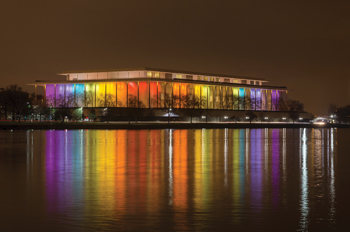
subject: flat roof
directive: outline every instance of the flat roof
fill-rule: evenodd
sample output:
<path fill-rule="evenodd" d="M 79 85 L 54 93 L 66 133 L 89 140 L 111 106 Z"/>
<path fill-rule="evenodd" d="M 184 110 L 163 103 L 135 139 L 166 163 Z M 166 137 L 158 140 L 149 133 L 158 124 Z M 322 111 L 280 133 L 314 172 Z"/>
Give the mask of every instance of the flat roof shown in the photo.
<path fill-rule="evenodd" d="M 64 81 L 60 80 L 54 81 L 49 81 L 39 80 L 33 83 L 28 83 L 28 85 L 35 85 L 58 84 L 70 84 L 93 83 L 101 83 L 120 82 L 149 81 L 167 82 L 174 83 L 182 83 L 195 84 L 208 85 L 237 87 L 246 88 L 265 89 L 269 89 L 288 90 L 286 86 L 280 86 L 258 85 L 254 85 L 234 83 L 220 82 L 203 81 L 183 79 L 172 79 L 166 80 L 168 79 L 152 78 L 134 78 L 132 79 L 128 78 L 126 79 L 110 79 L 88 80 L 84 80 Z"/>
<path fill-rule="evenodd" d="M 66 72 L 58 73 L 58 75 L 64 75 L 71 74 L 86 73 L 107 72 L 111 72 L 132 71 L 156 71 L 161 72 L 178 73 L 196 75 L 206 76 L 221 77 L 227 77 L 240 79 L 257 80 L 263 81 L 267 81 L 268 80 L 262 78 L 248 77 L 232 75 L 222 74 L 208 73 L 198 72 L 179 70 L 165 69 L 146 67 L 140 67 L 142 68 L 137 68 L 117 69 L 112 69 L 94 70 L 90 70 L 70 71 Z"/>

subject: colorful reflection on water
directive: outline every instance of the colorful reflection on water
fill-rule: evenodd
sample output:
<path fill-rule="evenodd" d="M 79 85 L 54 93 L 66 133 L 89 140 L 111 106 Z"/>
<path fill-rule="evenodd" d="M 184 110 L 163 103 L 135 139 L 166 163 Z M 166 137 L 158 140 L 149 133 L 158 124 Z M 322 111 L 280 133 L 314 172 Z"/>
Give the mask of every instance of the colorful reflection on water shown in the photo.
<path fill-rule="evenodd" d="M 335 229 L 337 211 L 335 177 L 337 129 L 252 129 L 170 130 L 59 130 L 24 132 L 26 136 L 26 179 L 36 178 L 42 181 L 43 187 L 42 209 L 41 223 L 61 229 L 94 230 L 188 230 L 192 231 L 237 229 L 246 230 L 283 230 L 307 230 L 320 228 Z M 28 175 L 34 171 L 37 175 Z"/>

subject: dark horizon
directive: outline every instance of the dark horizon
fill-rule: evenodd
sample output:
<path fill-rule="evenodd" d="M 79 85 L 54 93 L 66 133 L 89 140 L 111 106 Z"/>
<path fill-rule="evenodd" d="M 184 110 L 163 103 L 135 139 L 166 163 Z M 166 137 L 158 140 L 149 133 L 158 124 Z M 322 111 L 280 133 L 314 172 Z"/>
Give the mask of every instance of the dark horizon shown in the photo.
<path fill-rule="evenodd" d="M 269 85 L 284 86 L 293 90 L 289 97 L 302 101 L 305 105 L 305 110 L 318 115 L 326 115 L 329 102 L 342 106 L 350 103 L 349 60 L 349 29 L 348 2 L 317 3 L 305 2 L 251 1 L 247 2 L 237 1 L 223 2 L 201 1 L 186 2 L 132 1 L 108 1 L 104 3 L 89 1 L 61 1 L 57 3 L 48 3 L 44 0 L 34 2 L 3 2 L 0 26 L 3 30 L 3 35 L 0 39 L 2 45 L 1 72 L 2 80 L 1 87 L 16 83 L 30 92 L 34 92 L 34 88 L 25 85 L 36 80 L 56 80 L 62 78 L 55 74 L 73 70 L 116 69 L 135 67 L 155 67 L 163 69 L 188 70 L 195 72 L 214 73 L 261 78 L 269 80 Z"/>

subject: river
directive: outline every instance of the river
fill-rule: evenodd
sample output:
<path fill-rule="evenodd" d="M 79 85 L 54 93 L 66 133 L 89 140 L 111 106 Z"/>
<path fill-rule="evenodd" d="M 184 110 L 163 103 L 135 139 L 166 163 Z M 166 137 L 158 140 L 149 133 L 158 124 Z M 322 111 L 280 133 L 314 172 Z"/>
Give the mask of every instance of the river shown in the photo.
<path fill-rule="evenodd" d="M 0 230 L 7 231 L 147 231 L 315 231 L 347 230 L 350 217 L 350 167 L 350 129 L 296 129 L 220 129 L 108 130 L 48 130 L 0 131 Z"/>

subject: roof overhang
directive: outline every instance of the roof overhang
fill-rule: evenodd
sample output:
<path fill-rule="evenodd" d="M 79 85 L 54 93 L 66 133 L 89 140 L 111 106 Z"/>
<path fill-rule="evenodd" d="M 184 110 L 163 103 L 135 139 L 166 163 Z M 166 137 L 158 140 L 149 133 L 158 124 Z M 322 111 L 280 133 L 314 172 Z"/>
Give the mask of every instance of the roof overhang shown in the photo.
<path fill-rule="evenodd" d="M 148 78 L 134 78 L 132 79 L 129 78 L 125 79 L 110 79 L 90 80 L 86 80 L 64 81 L 39 81 L 32 83 L 27 84 L 30 85 L 37 85 L 42 86 L 52 84 L 73 84 L 96 83 L 100 83 L 123 82 L 142 82 L 155 81 L 160 82 L 179 83 L 196 84 L 201 85 L 216 86 L 220 86 L 235 87 L 242 88 L 265 89 L 271 89 L 284 90 L 288 90 L 287 87 L 283 86 L 277 86 L 257 85 L 253 85 L 233 83 L 219 82 L 200 81 L 196 80 L 178 79 L 170 79 Z"/>
<path fill-rule="evenodd" d="M 267 82 L 268 80 L 261 78 L 248 77 L 232 75 L 223 74 L 207 73 L 200 72 L 186 71 L 180 70 L 164 69 L 145 67 L 141 67 L 143 68 L 138 68 L 118 69 L 111 69 L 93 70 L 89 70 L 71 71 L 59 73 L 57 74 L 60 75 L 78 74 L 87 73 L 94 73 L 113 72 L 134 71 L 148 71 L 163 72 L 180 74 L 189 75 L 210 76 L 211 77 L 225 77 L 241 79 L 254 80 L 258 80 L 260 81 Z"/>

